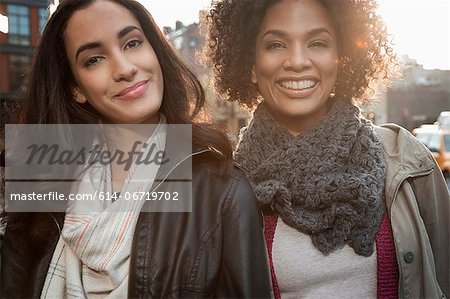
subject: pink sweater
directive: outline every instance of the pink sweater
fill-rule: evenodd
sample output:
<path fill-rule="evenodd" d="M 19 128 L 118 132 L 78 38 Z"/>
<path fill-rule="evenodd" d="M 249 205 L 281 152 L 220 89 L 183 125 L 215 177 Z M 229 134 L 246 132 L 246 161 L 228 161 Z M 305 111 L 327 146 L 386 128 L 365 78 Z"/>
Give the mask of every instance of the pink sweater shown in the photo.
<path fill-rule="evenodd" d="M 377 256 L 377 298 L 381 299 L 388 298 L 398 298 L 398 282 L 399 278 L 398 271 L 395 248 L 391 225 L 387 214 L 385 213 L 376 236 Z M 280 299 L 280 292 L 273 264 L 272 253 L 272 248 L 278 217 L 276 213 L 270 214 L 266 213 L 264 214 L 265 236 L 269 257 L 270 267 L 272 279 L 274 295 L 276 299 Z"/>

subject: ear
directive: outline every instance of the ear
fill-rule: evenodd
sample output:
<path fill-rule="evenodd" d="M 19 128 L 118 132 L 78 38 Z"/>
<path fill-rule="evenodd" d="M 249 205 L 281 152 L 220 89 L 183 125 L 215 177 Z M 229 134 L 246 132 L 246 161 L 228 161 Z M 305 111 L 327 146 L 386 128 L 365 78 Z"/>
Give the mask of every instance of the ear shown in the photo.
<path fill-rule="evenodd" d="M 86 103 L 87 100 L 86 97 L 81 91 L 78 87 L 76 87 L 73 92 L 74 100 L 79 103 L 82 104 Z"/>
<path fill-rule="evenodd" d="M 255 69 L 255 65 L 253 65 L 251 72 L 251 81 L 253 84 L 257 84 L 257 78 Z"/>

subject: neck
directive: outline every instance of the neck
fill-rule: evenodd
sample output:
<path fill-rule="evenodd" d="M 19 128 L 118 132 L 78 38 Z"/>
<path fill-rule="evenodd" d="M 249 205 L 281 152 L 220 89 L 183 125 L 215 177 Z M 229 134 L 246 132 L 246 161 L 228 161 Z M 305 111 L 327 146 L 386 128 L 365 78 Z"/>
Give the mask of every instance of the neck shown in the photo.
<path fill-rule="evenodd" d="M 312 115 L 295 115 L 291 116 L 281 115 L 275 111 L 267 107 L 274 120 L 280 125 L 286 129 L 287 129 L 290 134 L 294 136 L 297 136 L 303 133 L 316 126 L 326 116 L 328 109 L 326 106 L 321 108 L 316 112 Z"/>

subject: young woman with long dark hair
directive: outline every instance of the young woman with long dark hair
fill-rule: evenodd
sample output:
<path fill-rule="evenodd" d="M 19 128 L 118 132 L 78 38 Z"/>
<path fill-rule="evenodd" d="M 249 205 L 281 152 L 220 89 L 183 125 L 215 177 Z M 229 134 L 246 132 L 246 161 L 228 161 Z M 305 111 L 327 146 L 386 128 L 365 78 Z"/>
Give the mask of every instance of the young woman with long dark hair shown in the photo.
<path fill-rule="evenodd" d="M 153 133 L 132 132 L 143 141 L 155 137 L 157 146 L 164 151 L 178 153 L 168 165 L 151 167 L 135 165 L 131 174 L 113 165 L 88 169 L 86 173 L 93 177 L 97 175 L 109 177 L 102 186 L 92 181 L 91 192 L 105 190 L 115 192 L 135 191 L 130 182 L 138 172 L 146 179 L 138 189 L 172 191 L 186 161 L 192 161 L 192 212 L 143 212 L 139 213 L 118 211 L 114 207 L 128 204 L 120 198 L 106 206 L 102 212 L 76 213 L 71 210 L 64 213 L 14 213 L 10 215 L 2 250 L 2 297 L 39 297 L 43 298 L 86 297 L 136 298 L 151 297 L 270 297 L 270 276 L 267 264 L 261 218 L 251 186 L 240 171 L 231 164 L 231 146 L 224 135 L 193 120 L 204 104 L 204 93 L 200 84 L 171 47 L 146 10 L 138 2 L 125 0 L 64 0 L 51 17 L 43 34 L 26 88 L 22 111 L 16 120 L 20 124 L 157 124 Z M 173 124 L 192 125 L 192 153 L 176 148 L 177 139 L 191 136 L 175 136 L 163 126 Z M 128 151 L 131 146 L 126 138 L 118 141 Z M 144 202 L 142 209 L 151 203 Z"/>

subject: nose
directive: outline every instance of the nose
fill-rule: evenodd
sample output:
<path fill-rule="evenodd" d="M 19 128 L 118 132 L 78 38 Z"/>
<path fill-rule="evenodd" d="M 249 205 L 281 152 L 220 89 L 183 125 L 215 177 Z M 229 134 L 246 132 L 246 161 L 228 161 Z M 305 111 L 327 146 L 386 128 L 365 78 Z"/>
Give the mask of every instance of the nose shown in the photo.
<path fill-rule="evenodd" d="M 312 63 L 308 53 L 308 49 L 300 45 L 297 46 L 291 47 L 287 52 L 287 56 L 284 62 L 284 69 L 299 72 L 306 68 L 312 67 Z"/>
<path fill-rule="evenodd" d="M 118 82 L 121 81 L 132 81 L 137 71 L 137 67 L 136 66 L 126 55 L 121 53 L 122 54 L 117 55 L 113 57 L 112 74 L 114 80 Z"/>

